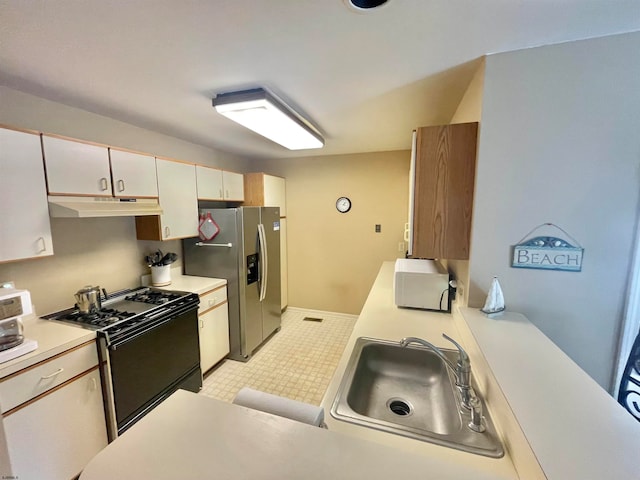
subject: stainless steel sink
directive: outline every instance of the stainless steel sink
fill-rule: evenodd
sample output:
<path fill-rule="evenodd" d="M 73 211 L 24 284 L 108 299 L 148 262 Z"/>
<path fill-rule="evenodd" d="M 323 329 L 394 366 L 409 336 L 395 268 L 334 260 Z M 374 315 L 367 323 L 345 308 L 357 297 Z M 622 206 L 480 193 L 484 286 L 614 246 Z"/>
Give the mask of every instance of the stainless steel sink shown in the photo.
<path fill-rule="evenodd" d="M 344 376 L 331 409 L 331 414 L 334 418 L 360 425 L 477 454 L 498 458 L 503 456 L 504 452 L 488 412 L 483 407 L 486 430 L 482 434 L 469 429 L 470 412 L 461 406 L 460 397 L 454 378 L 443 360 L 427 348 L 410 346 L 402 347 L 397 342 L 361 337 L 356 342 Z M 439 349 L 455 364 L 458 351 Z"/>

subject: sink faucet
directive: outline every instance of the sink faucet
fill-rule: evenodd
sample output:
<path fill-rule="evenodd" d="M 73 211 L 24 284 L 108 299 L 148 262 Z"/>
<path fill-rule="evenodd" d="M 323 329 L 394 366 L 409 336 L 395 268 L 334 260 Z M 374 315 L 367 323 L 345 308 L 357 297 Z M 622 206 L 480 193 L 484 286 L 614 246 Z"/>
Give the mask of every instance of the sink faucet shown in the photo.
<path fill-rule="evenodd" d="M 460 392 L 462 405 L 467 409 L 473 411 L 477 409 L 476 403 L 473 399 L 477 399 L 470 384 L 470 379 L 471 367 L 468 355 L 462 347 L 453 339 L 443 333 L 443 337 L 455 345 L 459 353 L 458 359 L 455 365 L 451 362 L 439 348 L 429 342 L 417 337 L 405 337 L 400 342 L 401 347 L 406 347 L 412 343 L 417 343 L 428 348 L 442 359 L 455 375 L 456 379 L 456 385 Z"/>

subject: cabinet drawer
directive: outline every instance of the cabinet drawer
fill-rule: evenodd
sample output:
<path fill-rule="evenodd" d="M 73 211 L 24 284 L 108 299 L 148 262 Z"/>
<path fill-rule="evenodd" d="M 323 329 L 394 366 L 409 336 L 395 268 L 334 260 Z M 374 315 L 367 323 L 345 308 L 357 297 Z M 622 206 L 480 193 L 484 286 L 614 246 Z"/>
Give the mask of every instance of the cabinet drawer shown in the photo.
<path fill-rule="evenodd" d="M 226 286 L 222 286 L 210 291 L 204 293 L 200 295 L 200 303 L 199 307 L 198 314 L 201 315 L 206 312 L 219 305 L 227 300 L 227 291 Z"/>
<path fill-rule="evenodd" d="M 97 349 L 95 342 L 91 342 L 47 360 L 9 376 L 0 381 L 0 409 L 4 413 L 19 405 L 88 370 L 98 364 Z"/>

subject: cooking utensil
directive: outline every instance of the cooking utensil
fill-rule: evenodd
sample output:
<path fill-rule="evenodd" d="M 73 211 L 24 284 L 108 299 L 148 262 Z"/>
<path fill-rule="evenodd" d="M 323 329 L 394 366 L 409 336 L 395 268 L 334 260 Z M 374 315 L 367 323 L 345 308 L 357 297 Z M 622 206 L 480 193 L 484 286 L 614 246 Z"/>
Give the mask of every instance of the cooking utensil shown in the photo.
<path fill-rule="evenodd" d="M 75 293 L 75 299 L 80 313 L 85 314 L 100 310 L 101 306 L 101 297 L 100 299 L 101 292 L 99 286 L 86 286 Z"/>
<path fill-rule="evenodd" d="M 163 265 L 169 265 L 177 260 L 178 256 L 174 253 L 173 252 L 169 252 L 162 258 L 161 263 Z"/>

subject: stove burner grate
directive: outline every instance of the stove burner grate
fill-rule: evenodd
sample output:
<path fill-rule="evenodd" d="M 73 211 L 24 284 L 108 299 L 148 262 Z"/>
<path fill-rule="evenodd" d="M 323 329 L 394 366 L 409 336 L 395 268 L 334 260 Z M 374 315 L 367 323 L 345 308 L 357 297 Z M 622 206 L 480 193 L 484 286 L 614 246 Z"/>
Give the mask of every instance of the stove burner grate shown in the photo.
<path fill-rule="evenodd" d="M 144 290 L 144 291 L 132 294 L 125 297 L 125 300 L 133 301 L 157 305 L 161 305 L 179 298 L 182 296 L 181 294 L 164 291 L 152 290 Z"/>
<path fill-rule="evenodd" d="M 60 320 L 66 320 L 103 327 L 110 325 L 114 323 L 131 317 L 135 315 L 134 313 L 106 308 L 85 314 L 84 313 L 76 312 L 70 314 Z"/>

